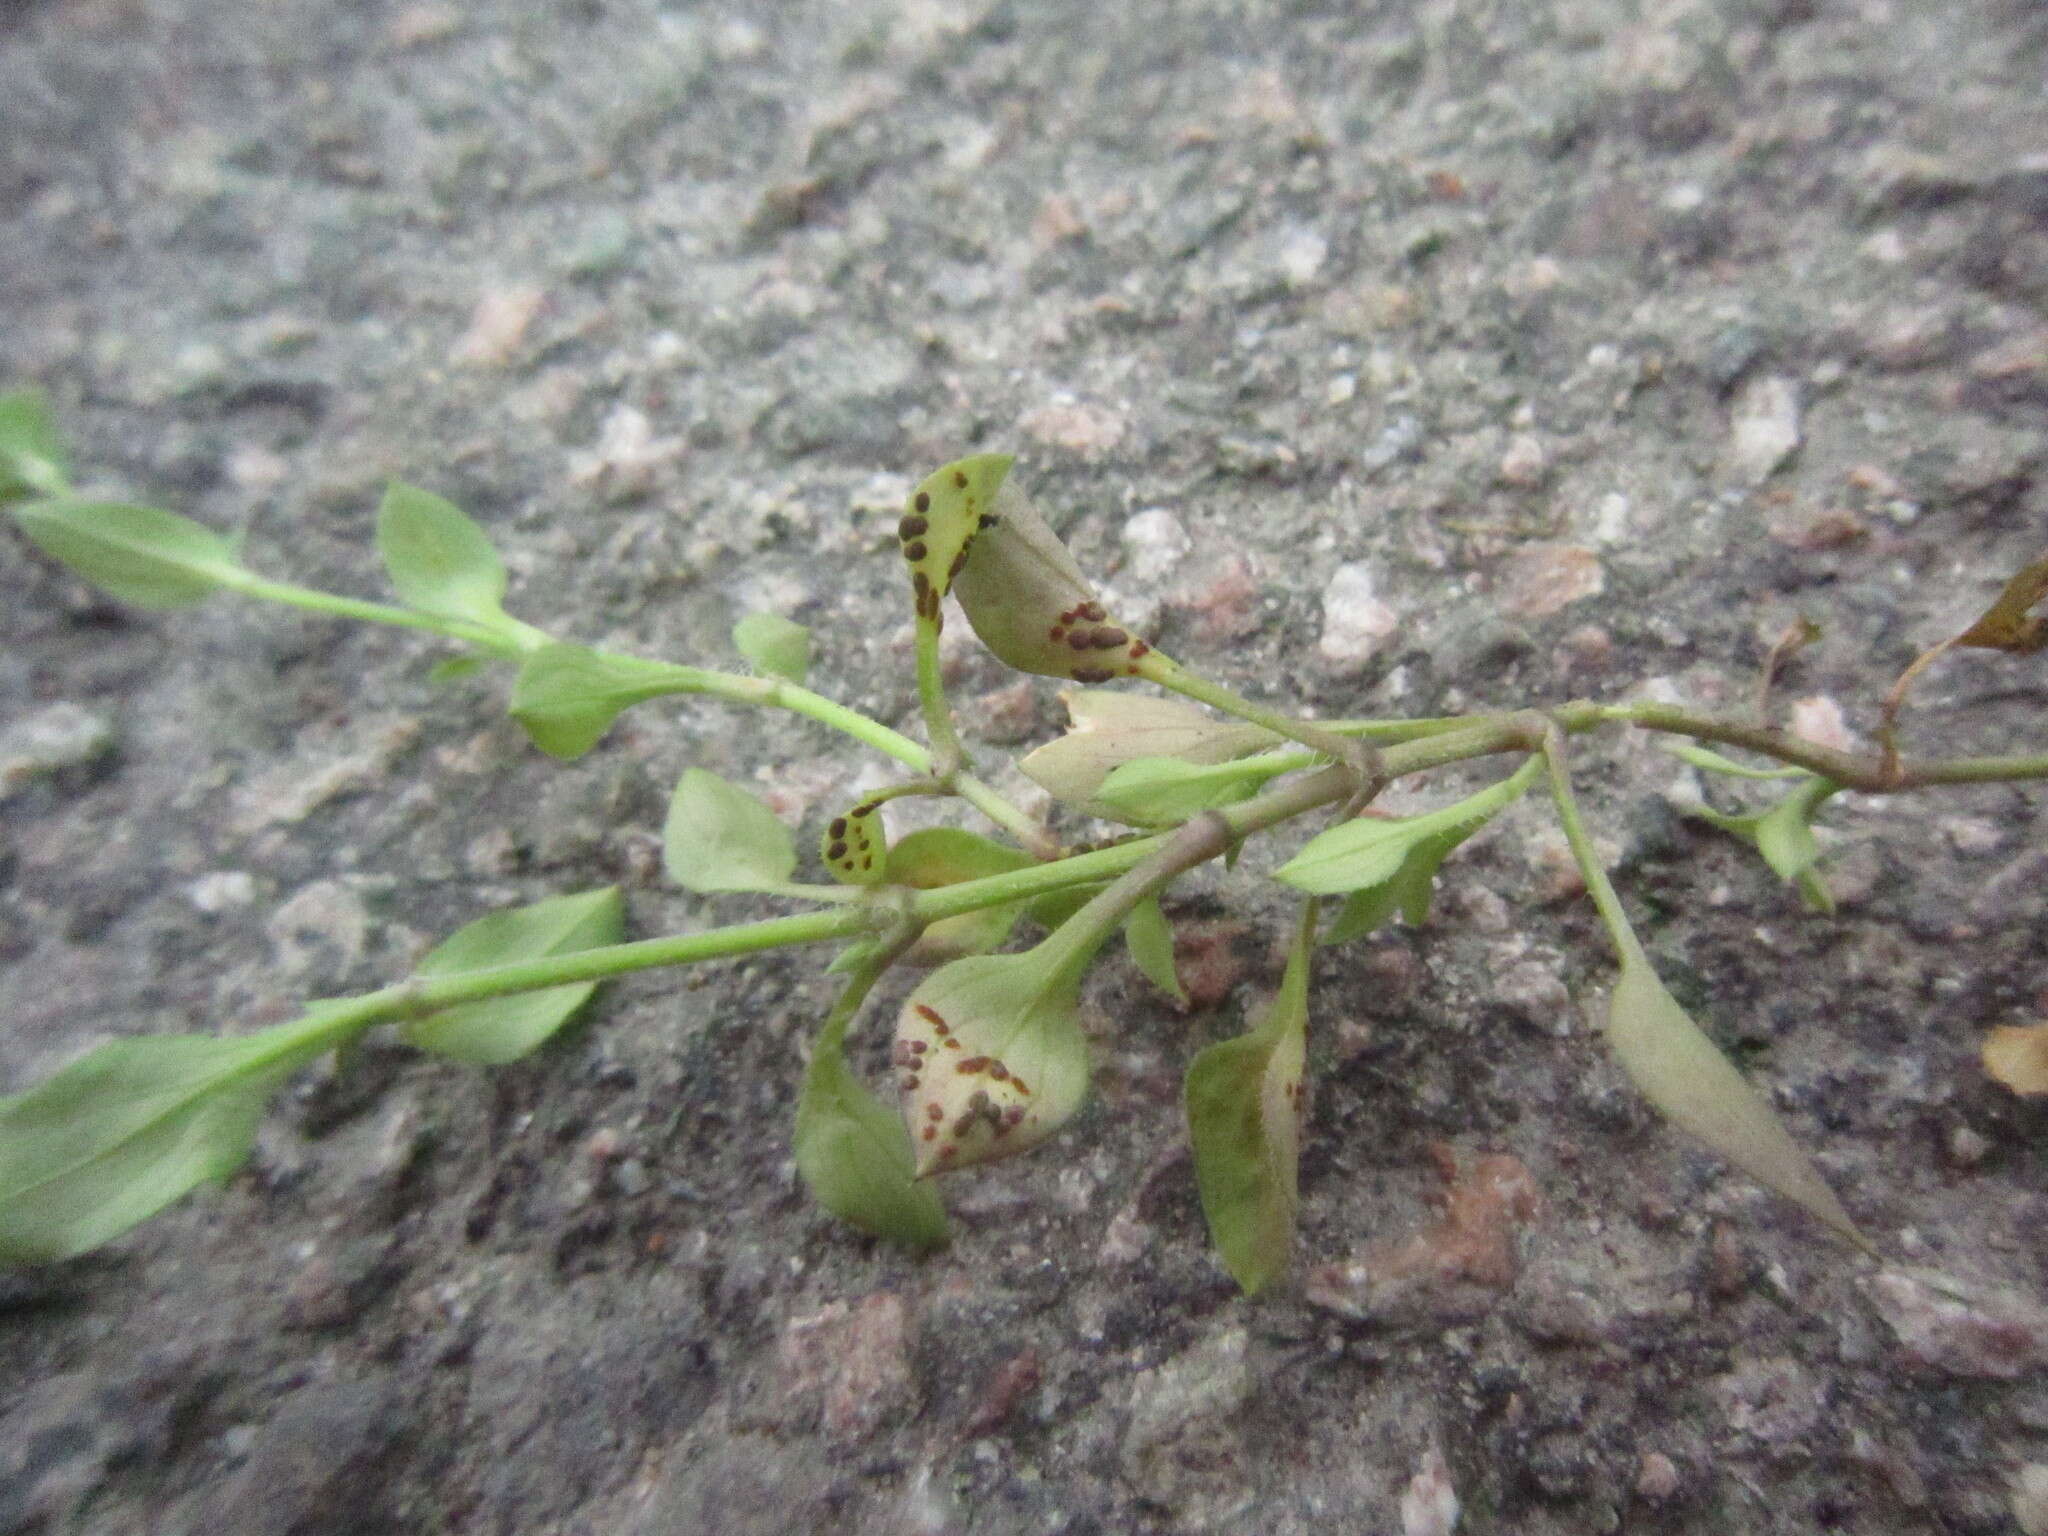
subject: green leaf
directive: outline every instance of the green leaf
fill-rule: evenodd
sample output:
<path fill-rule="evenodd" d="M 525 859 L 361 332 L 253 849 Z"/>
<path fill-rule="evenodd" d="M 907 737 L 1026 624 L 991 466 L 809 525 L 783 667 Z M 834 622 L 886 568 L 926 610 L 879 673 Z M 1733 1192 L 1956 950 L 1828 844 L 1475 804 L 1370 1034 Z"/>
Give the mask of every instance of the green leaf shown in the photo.
<path fill-rule="evenodd" d="M 672 797 L 664 829 L 664 865 L 671 879 L 698 894 L 762 890 L 787 883 L 796 866 L 797 856 L 790 832 L 760 800 L 704 769 L 687 769 Z"/>
<path fill-rule="evenodd" d="M 1062 694 L 1073 725 L 1066 734 L 1034 750 L 1018 763 L 1021 771 L 1058 800 L 1096 815 L 1110 816 L 1110 809 L 1095 797 L 1108 775 L 1120 766 L 1140 759 L 1168 757 L 1199 764 L 1221 763 L 1275 742 L 1274 735 L 1260 727 L 1222 721 L 1177 701 L 1103 690 L 1082 690 Z"/>
<path fill-rule="evenodd" d="M 42 550 L 117 599 L 144 608 L 171 609 L 196 603 L 243 572 L 230 542 L 199 523 L 160 509 L 66 497 L 21 503 L 9 509 L 28 537 Z"/>
<path fill-rule="evenodd" d="M 546 899 L 521 907 L 493 913 L 464 926 L 428 953 L 415 969 L 420 977 L 437 977 L 568 954 L 621 942 L 624 929 L 623 901 L 616 886 Z M 554 1034 L 592 994 L 597 984 L 589 981 L 458 1005 L 405 1024 L 400 1036 L 415 1047 L 454 1059 L 486 1065 L 504 1064 L 532 1052 Z"/>
<path fill-rule="evenodd" d="M 1188 1007 L 1188 996 L 1177 974 L 1172 926 L 1162 911 L 1158 898 L 1154 895 L 1143 900 L 1126 917 L 1123 929 L 1126 945 L 1131 958 L 1145 976 L 1183 1008 Z"/>
<path fill-rule="evenodd" d="M 487 665 L 488 658 L 473 654 L 465 654 L 443 659 L 434 665 L 427 674 L 429 682 L 436 684 L 449 683 L 475 674 Z"/>
<path fill-rule="evenodd" d="M 1397 899 L 1411 922 L 1420 922 L 1428 913 L 1428 883 L 1445 857 L 1526 791 L 1540 765 L 1534 757 L 1512 776 L 1449 807 L 1418 816 L 1398 819 L 1355 818 L 1314 837 L 1274 874 L 1277 880 L 1316 895 L 1374 890 L 1398 884 Z"/>
<path fill-rule="evenodd" d="M 654 697 L 692 691 L 700 675 L 693 669 L 604 653 L 576 645 L 551 642 L 527 656 L 515 681 L 509 711 L 541 750 L 564 760 L 577 758 L 594 746 L 625 707 Z"/>
<path fill-rule="evenodd" d="M 1794 1201 L 1861 1247 L 1869 1246 L 1773 1110 L 1689 1017 L 1664 986 L 1652 966 L 1639 955 L 1625 958 L 1610 1006 L 1606 1035 L 1617 1060 L 1639 1091 L 1666 1117 L 1762 1184 Z"/>
<path fill-rule="evenodd" d="M 68 490 L 68 464 L 63 445 L 45 396 L 37 389 L 24 389 L 0 394 L 0 502 L 35 496 L 62 497 Z"/>
<path fill-rule="evenodd" d="M 1745 765 L 1717 752 L 1691 743 L 1666 741 L 1660 744 L 1664 751 L 1703 771 L 1728 776 L 1757 780 L 1796 778 L 1806 776 L 1807 770 L 1793 767 L 1759 768 Z"/>
<path fill-rule="evenodd" d="M 335 1042 L 308 1029 L 324 1012 L 317 1004 L 303 1019 L 238 1038 L 147 1036 L 107 1043 L 27 1092 L 0 1101 L 0 1263 L 49 1263 L 89 1250 L 129 1229 L 203 1183 L 225 1181 L 246 1158 L 268 1099 L 287 1075 Z"/>
<path fill-rule="evenodd" d="M 1838 792 L 1840 786 L 1828 780 L 1808 775 L 1806 781 L 1766 811 L 1741 815 L 1726 814 L 1704 806 L 1690 807 L 1688 813 L 1752 844 L 1778 877 L 1797 886 L 1809 908 L 1829 914 L 1836 910 L 1832 894 L 1815 866 L 1821 854 L 1811 826 L 1811 818 L 1828 798 Z"/>
<path fill-rule="evenodd" d="M 1312 924 L 1306 917 L 1292 949 L 1281 987 L 1261 1025 L 1247 1034 L 1205 1048 L 1188 1067 L 1184 1095 L 1199 1193 L 1213 1241 L 1228 1271 L 1247 1295 L 1255 1294 L 1285 1272 L 1298 1208 L 1298 1168 L 1307 1013 L 1308 958 L 1312 943 Z"/>
<path fill-rule="evenodd" d="M 958 828 L 929 828 L 911 832 L 888 848 L 887 881 L 922 890 L 1002 874 L 1030 866 L 1035 861 L 1019 850 Z M 996 949 L 1004 942 L 1025 910 L 1025 903 L 1013 902 L 938 920 L 929 925 L 903 959 L 911 965 L 932 965 Z"/>
<path fill-rule="evenodd" d="M 507 627 L 510 622 L 501 605 L 507 582 L 505 568 L 483 530 L 450 501 L 418 488 L 394 481 L 388 488 L 378 510 L 376 544 L 397 594 L 411 607 L 443 617 L 468 620 L 493 627 Z"/>
<path fill-rule="evenodd" d="M 810 633 L 807 628 L 773 613 L 754 612 L 743 616 L 733 628 L 732 637 L 736 649 L 762 675 L 780 677 L 798 684 L 805 682 L 810 660 Z"/>
<path fill-rule="evenodd" d="M 889 847 L 886 876 L 890 882 L 927 890 L 1029 868 L 1035 861 L 1022 851 L 980 835 L 956 828 L 929 828 L 911 832 Z"/>
<path fill-rule="evenodd" d="M 817 1042 L 801 1089 L 792 1148 L 798 1170 L 814 1199 L 834 1215 L 871 1234 L 919 1250 L 941 1247 L 948 1241 L 947 1219 L 935 1187 L 916 1178 L 912 1144 L 901 1117 L 866 1088 L 847 1066 L 840 1032 L 834 1030 Z"/>
<path fill-rule="evenodd" d="M 1126 762 L 1109 771 L 1094 797 L 1120 821 L 1143 826 L 1174 826 L 1208 810 L 1250 798 L 1271 777 L 1290 770 L 1285 760 L 1247 760 L 1204 765 L 1169 757 L 1148 757 Z"/>
<path fill-rule="evenodd" d="M 1352 892 L 1320 942 L 1327 945 L 1342 944 L 1377 929 L 1398 911 L 1409 926 L 1420 926 L 1427 918 L 1432 903 L 1436 862 L 1418 859 L 1405 863 L 1393 877 L 1378 885 Z"/>

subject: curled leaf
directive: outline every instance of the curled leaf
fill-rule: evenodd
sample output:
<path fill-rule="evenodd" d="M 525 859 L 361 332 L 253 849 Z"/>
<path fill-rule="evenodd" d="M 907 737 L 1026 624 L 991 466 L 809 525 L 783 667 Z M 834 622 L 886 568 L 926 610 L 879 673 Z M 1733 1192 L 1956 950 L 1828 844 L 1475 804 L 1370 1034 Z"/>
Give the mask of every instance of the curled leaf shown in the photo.
<path fill-rule="evenodd" d="M 1026 672 L 1095 684 L 1138 674 L 1151 646 L 1111 620 L 1072 558 L 1030 499 L 1007 480 L 1000 488 L 953 580 L 953 592 L 981 641 L 1006 664 Z"/>
<path fill-rule="evenodd" d="M 878 884 L 887 877 L 888 849 L 877 802 L 863 802 L 830 821 L 820 839 L 821 857 L 831 875 L 841 883 L 861 886 Z"/>
<path fill-rule="evenodd" d="M 194 604 L 244 574 L 230 541 L 191 519 L 155 508 L 61 497 L 18 504 L 8 508 L 27 536 L 42 550 L 117 599 L 144 608 L 171 609 Z"/>
<path fill-rule="evenodd" d="M 1312 944 L 1311 924 L 1305 920 L 1293 946 L 1281 987 L 1260 1025 L 1242 1036 L 1207 1047 L 1192 1061 L 1186 1076 L 1184 1096 L 1199 1192 L 1211 1237 L 1227 1269 L 1246 1294 L 1256 1294 L 1286 1270 L 1298 1207 L 1298 1172 L 1307 1014 L 1308 957 Z"/>
<path fill-rule="evenodd" d="M 489 914 L 464 926 L 425 955 L 415 969 L 419 976 L 441 976 L 571 953 L 621 942 L 624 930 L 624 905 L 617 886 L 552 898 Z M 559 1030 L 593 993 L 598 983 L 583 982 L 458 1005 L 406 1023 L 400 1031 L 402 1038 L 419 1049 L 458 1060 L 487 1065 L 500 1065 L 531 1053 Z"/>
<path fill-rule="evenodd" d="M 1982 1059 L 1988 1075 L 2015 1093 L 2024 1096 L 2048 1095 L 2048 1022 L 2030 1025 L 2001 1026 L 1990 1031 L 1982 1048 Z"/>
<path fill-rule="evenodd" d="M 810 633 L 807 628 L 775 614 L 755 611 L 742 617 L 733 628 L 732 638 L 736 648 L 761 675 L 780 677 L 799 684 L 804 683 L 810 660 Z"/>
<path fill-rule="evenodd" d="M 787 882 L 796 867 L 796 852 L 790 832 L 760 800 L 707 770 L 692 767 L 682 776 L 673 795 L 664 827 L 663 864 L 670 877 L 687 889 L 700 894 L 771 889 Z"/>
<path fill-rule="evenodd" d="M 2030 616 L 2029 611 L 2048 597 L 2048 556 L 2044 556 L 2017 572 L 2007 583 L 1997 600 L 1967 629 L 1951 643 L 1959 646 L 1992 649 L 2028 654 L 2048 644 L 2048 616 Z"/>
<path fill-rule="evenodd" d="M 1625 953 L 1608 1014 L 1606 1037 L 1617 1060 L 1639 1091 L 1667 1118 L 1760 1183 L 1800 1205 L 1860 1247 L 1869 1245 L 1771 1108 L 1675 1001 L 1645 958 Z"/>
<path fill-rule="evenodd" d="M 1721 775 L 1757 780 L 1800 778 L 1807 775 L 1807 770 L 1786 766 L 1771 768 L 1751 767 L 1710 749 L 1688 742 L 1664 741 L 1659 744 L 1663 751 L 1703 771 Z"/>
<path fill-rule="evenodd" d="M 1279 738 L 1261 727 L 1217 719 L 1183 702 L 1144 695 L 1081 689 L 1062 694 L 1072 725 L 1066 734 L 1028 754 L 1018 765 L 1024 773 L 1058 800 L 1107 819 L 1117 819 L 1114 810 L 1096 797 L 1106 778 L 1118 767 L 1145 759 L 1170 758 L 1193 764 L 1221 764 L 1273 743 Z"/>
<path fill-rule="evenodd" d="M 618 714 L 634 703 L 665 695 L 691 691 L 699 675 L 693 669 L 600 652 L 578 645 L 550 642 L 526 657 L 514 685 L 509 711 L 543 752 L 568 761 L 588 752 L 609 729 Z"/>
<path fill-rule="evenodd" d="M 899 1015 L 891 1061 L 899 1076 L 904 1116 L 920 1176 L 1015 1155 L 1047 1139 L 1067 1122 L 1085 1101 L 1089 1077 L 1088 1047 L 1078 1022 L 1078 968 L 1052 962 L 1044 951 L 1057 939 L 1021 954 L 968 957 L 941 967 L 914 991 Z"/>
<path fill-rule="evenodd" d="M 1011 455 L 989 454 L 966 458 L 942 467 L 919 484 L 912 493 L 898 527 L 899 547 L 911 573 L 918 617 L 932 625 L 938 621 L 940 605 L 968 557 L 968 549 L 992 516 L 993 504 L 1014 460 Z"/>

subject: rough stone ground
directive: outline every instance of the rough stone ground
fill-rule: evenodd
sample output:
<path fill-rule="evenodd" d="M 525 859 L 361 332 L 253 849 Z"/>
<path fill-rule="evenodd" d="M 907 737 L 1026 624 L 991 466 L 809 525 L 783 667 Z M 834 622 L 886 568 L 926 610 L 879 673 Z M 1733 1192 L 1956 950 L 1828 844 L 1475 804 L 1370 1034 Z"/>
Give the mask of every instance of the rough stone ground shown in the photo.
<path fill-rule="evenodd" d="M 1794 616 L 1824 625 L 1779 692 L 1806 729 L 1865 743 L 1888 677 L 1981 606 L 2048 528 L 2048 12 L 2026 0 L 1427 0 L 1418 4 L 513 4 L 20 0 L 0 11 L 0 374 L 52 392 L 89 482 L 239 531 L 263 568 L 380 596 L 369 527 L 387 475 L 448 493 L 490 526 L 515 569 L 514 609 L 569 636 L 674 659 L 721 658 L 736 614 L 770 606 L 816 627 L 821 687 L 889 719 L 912 720 L 906 604 L 886 532 L 914 476 L 972 447 L 1006 447 L 1088 562 L 1168 648 L 1238 684 L 1325 713 L 1407 713 L 1651 691 L 1733 708 Z M 631 980 L 538 1060 L 479 1075 L 386 1047 L 284 1095 L 245 1174 L 81 1262 L 0 1280 L 0 1532 L 1440 1532 L 1455 1494 L 1467 1532 L 2008 1532 L 2015 1471 L 2048 1459 L 2048 1116 L 1988 1083 L 1974 1057 L 1984 1030 L 2048 1010 L 2048 851 L 2037 789 L 1836 800 L 1827 818 L 1840 916 L 1812 917 L 1736 846 L 1673 812 L 1692 776 L 1641 740 L 1582 749 L 1583 788 L 1666 975 L 1755 1070 L 1889 1256 L 1882 1273 L 1658 1126 L 1600 1057 L 1591 1027 L 1612 968 L 1533 802 L 1452 866 L 1436 918 L 1321 957 L 1300 1265 L 1282 1293 L 1248 1306 L 1206 1255 L 1176 1116 L 1178 1066 L 1270 988 L 1285 906 L 1247 873 L 1194 880 L 1175 905 L 1210 1007 L 1180 1018 L 1115 957 L 1088 993 L 1102 1060 L 1098 1104 L 1056 1145 L 952 1186 L 956 1245 L 922 1264 L 849 1236 L 804 1205 L 784 1147 L 794 1082 L 829 991 L 809 953 Z M 161 617 L 116 609 L 0 532 L 0 708 L 15 752 L 67 765 L 11 784 L 0 814 L 0 1088 L 27 1085 L 96 1041 L 148 1030 L 241 1031 L 399 975 L 432 938 L 494 906 L 619 880 L 640 934 L 767 910 L 665 889 L 652 848 L 667 790 L 692 762 L 753 783 L 810 828 L 876 770 L 815 727 L 708 707 L 641 707 L 579 765 L 544 761 L 501 715 L 502 675 L 434 686 L 431 641 L 226 602 Z M 2040 662 L 1961 656 L 1927 677 L 1911 722 L 1924 751 L 2041 748 Z M 994 735 L 1049 736 L 1058 706 L 961 647 L 956 685 Z M 1967 1304 L 1917 1286 L 1917 1268 L 1962 1282 Z"/>

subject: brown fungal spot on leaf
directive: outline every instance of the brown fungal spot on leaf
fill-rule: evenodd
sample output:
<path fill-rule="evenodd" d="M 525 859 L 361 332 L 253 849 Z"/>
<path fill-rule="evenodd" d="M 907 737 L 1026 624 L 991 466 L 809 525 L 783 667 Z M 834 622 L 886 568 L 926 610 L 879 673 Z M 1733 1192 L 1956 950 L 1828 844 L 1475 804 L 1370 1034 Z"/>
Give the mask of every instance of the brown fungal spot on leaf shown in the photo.
<path fill-rule="evenodd" d="M 916 1004 L 915 1011 L 918 1015 L 937 1028 L 942 1035 L 946 1031 L 946 1022 L 938 1012 L 926 1004 Z"/>
<path fill-rule="evenodd" d="M 917 515 L 905 516 L 900 522 L 898 530 L 899 538 L 906 542 L 919 538 L 929 530 L 929 522 L 925 517 Z"/>
<path fill-rule="evenodd" d="M 921 561 L 927 558 L 928 552 L 926 545 L 922 542 L 914 541 L 906 545 L 903 552 L 905 559 L 914 562 Z"/>
<path fill-rule="evenodd" d="M 920 514 L 930 512 L 931 499 L 928 493 L 920 491 L 914 498 L 915 509 Z"/>

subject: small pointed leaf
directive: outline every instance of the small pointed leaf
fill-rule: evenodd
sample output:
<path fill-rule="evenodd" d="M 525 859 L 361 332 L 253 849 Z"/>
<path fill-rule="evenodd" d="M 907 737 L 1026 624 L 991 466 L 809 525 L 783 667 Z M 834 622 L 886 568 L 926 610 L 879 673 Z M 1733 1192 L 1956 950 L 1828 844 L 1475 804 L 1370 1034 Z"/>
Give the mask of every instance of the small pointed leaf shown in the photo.
<path fill-rule="evenodd" d="M 377 518 L 376 543 L 393 586 L 405 604 L 427 613 L 503 628 L 510 622 L 501 605 L 507 583 L 505 568 L 483 529 L 447 499 L 418 488 L 394 481 L 383 496 Z"/>
<path fill-rule="evenodd" d="M 798 684 L 805 681 L 810 660 L 810 633 L 808 629 L 779 615 L 765 612 L 753 612 L 742 617 L 734 626 L 732 637 L 736 649 L 761 675 L 779 677 Z"/>
<path fill-rule="evenodd" d="M 1688 813 L 1752 844 L 1775 874 L 1799 888 L 1809 907 L 1829 914 L 1836 910 L 1832 894 L 1816 868 L 1820 853 L 1810 822 L 1821 804 L 1839 790 L 1839 785 L 1808 775 L 1803 783 L 1766 811 L 1737 815 L 1726 814 L 1703 806 L 1689 808 Z"/>
<path fill-rule="evenodd" d="M 1773 1110 L 1680 1007 L 1645 959 L 1625 959 L 1610 1005 L 1606 1032 L 1609 1046 L 1634 1085 L 1667 1118 L 1760 1183 L 1794 1201 L 1858 1245 L 1869 1246 Z"/>
<path fill-rule="evenodd" d="M 1151 982 L 1183 1008 L 1188 1007 L 1189 999 L 1177 973 L 1172 925 L 1164 914 L 1155 894 L 1139 902 L 1125 919 L 1123 930 L 1128 952 L 1139 969 Z"/>
<path fill-rule="evenodd" d="M 45 396 L 37 389 L 24 389 L 0 394 L 0 503 L 35 496 L 61 497 L 68 489 L 68 464 L 63 445 Z"/>
<path fill-rule="evenodd" d="M 849 1069 L 837 1033 L 815 1045 L 799 1099 L 793 1149 L 798 1170 L 814 1199 L 833 1215 L 880 1238 L 919 1250 L 941 1247 L 948 1241 L 947 1221 L 935 1187 L 916 1178 L 912 1145 L 901 1117 L 870 1092 Z"/>
<path fill-rule="evenodd" d="M 700 894 L 771 889 L 788 882 L 798 861 L 791 833 L 759 799 L 704 769 L 692 768 L 686 771 L 673 794 L 664 829 L 664 865 L 670 877 L 685 888 Z"/>
<path fill-rule="evenodd" d="M 9 509 L 28 537 L 42 550 L 117 599 L 143 608 L 170 609 L 193 605 L 243 572 L 231 543 L 196 521 L 159 509 L 70 498 L 55 498 L 18 504 Z"/>
<path fill-rule="evenodd" d="M 619 713 L 632 704 L 663 695 L 692 691 L 699 675 L 693 669 L 603 653 L 578 645 L 555 643 L 542 646 L 526 658 L 515 682 L 509 710 L 541 750 L 566 761 L 583 755 L 605 734 Z"/>
<path fill-rule="evenodd" d="M 528 905 L 490 914 L 464 926 L 424 956 L 415 969 L 418 976 L 435 977 L 563 955 L 622 942 L 625 914 L 619 889 L 611 888 L 545 899 Z M 458 1005 L 406 1023 L 400 1036 L 417 1048 L 457 1060 L 495 1066 L 530 1054 L 560 1029 L 594 992 L 597 982 L 585 982 Z"/>
<path fill-rule="evenodd" d="M 1291 953 L 1283 984 L 1261 1024 L 1249 1033 L 1205 1048 L 1189 1066 L 1184 1093 L 1199 1193 L 1212 1238 L 1227 1269 L 1246 1294 L 1255 1294 L 1285 1272 L 1298 1208 L 1298 1169 L 1306 1034 L 1309 937 L 1305 926 Z"/>

